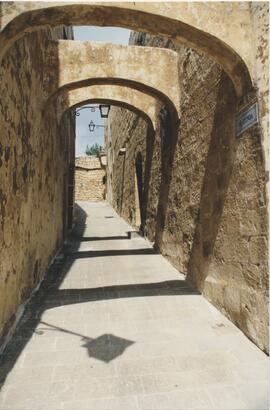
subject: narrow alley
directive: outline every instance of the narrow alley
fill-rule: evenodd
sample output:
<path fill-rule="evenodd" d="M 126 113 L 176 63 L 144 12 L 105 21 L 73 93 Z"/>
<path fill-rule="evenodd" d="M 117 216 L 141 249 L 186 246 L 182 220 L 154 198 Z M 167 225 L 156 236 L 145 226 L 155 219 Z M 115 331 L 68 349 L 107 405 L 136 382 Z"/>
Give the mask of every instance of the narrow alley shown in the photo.
<path fill-rule="evenodd" d="M 242 410 L 269 410 L 269 158 L 269 2 L 218 1 L 134 2 L 0 1 L 0 410 Z"/>
<path fill-rule="evenodd" d="M 76 224 L 71 237 L 45 277 L 38 292 L 34 294 L 13 337 L 1 359 L 0 372 L 2 387 L 0 394 L 0 409 L 5 410 L 68 410 L 113 409 L 118 410 L 149 409 L 267 409 L 268 359 L 243 333 L 204 298 L 186 284 L 184 277 L 162 256 L 156 253 L 150 243 L 141 237 L 106 203 L 79 202 L 76 206 Z"/>

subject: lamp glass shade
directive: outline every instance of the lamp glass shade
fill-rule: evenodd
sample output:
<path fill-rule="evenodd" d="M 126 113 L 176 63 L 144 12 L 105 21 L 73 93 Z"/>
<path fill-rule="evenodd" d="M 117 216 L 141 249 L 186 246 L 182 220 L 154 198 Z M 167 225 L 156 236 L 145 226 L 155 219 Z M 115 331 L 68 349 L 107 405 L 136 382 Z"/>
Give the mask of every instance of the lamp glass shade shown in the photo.
<path fill-rule="evenodd" d="M 106 105 L 99 105 L 100 115 L 103 118 L 108 118 L 109 113 L 110 109 L 110 105 L 104 104 Z"/>
<path fill-rule="evenodd" d="M 91 120 L 89 124 L 89 131 L 92 132 L 94 131 L 95 127 L 95 125 L 93 121 Z"/>

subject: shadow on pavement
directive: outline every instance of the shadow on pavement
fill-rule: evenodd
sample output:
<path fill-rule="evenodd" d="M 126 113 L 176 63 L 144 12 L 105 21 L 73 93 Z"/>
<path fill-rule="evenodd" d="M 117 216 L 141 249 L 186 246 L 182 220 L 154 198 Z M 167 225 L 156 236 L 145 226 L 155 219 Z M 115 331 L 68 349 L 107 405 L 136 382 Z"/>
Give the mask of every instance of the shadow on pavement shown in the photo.
<path fill-rule="evenodd" d="M 91 250 L 76 252 L 70 252 L 66 253 L 66 255 L 73 259 L 89 258 L 94 257 L 111 257 L 115 256 L 136 255 L 150 255 L 157 254 L 157 253 L 154 249 L 150 248 L 142 248 L 140 249 L 135 249 L 113 250 Z"/>
<path fill-rule="evenodd" d="M 112 236 L 98 237 L 96 236 L 88 237 L 74 238 L 74 241 L 84 242 L 97 241 L 112 240 L 116 240 L 129 239 L 129 235 L 128 234 L 125 236 Z"/>
<path fill-rule="evenodd" d="M 194 292 L 184 280 L 175 280 L 153 283 L 147 283 L 120 285 L 85 289 L 59 289 L 60 286 L 70 269 L 76 258 L 87 258 L 101 256 L 135 255 L 156 254 L 156 251 L 151 248 L 124 250 L 94 251 L 77 252 L 66 254 L 64 249 L 64 254 L 57 258 L 49 269 L 37 292 L 32 297 L 26 307 L 23 315 L 11 340 L 0 358 L 0 389 L 3 384 L 8 374 L 12 369 L 18 358 L 33 335 L 40 335 L 42 330 L 40 327 L 42 324 L 50 328 L 62 332 L 70 333 L 82 338 L 83 343 L 82 347 L 87 349 L 89 357 L 94 357 L 107 363 L 123 353 L 134 342 L 109 334 L 105 334 L 93 339 L 74 332 L 42 322 L 42 315 L 46 310 L 63 305 L 74 304 L 102 300 L 122 298 L 165 295 L 175 295 L 198 294 Z M 76 203 L 76 224 L 69 240 L 74 241 L 74 235 L 82 237 L 85 229 L 86 212 Z M 75 244 L 72 242 L 72 250 L 75 250 Z M 67 243 L 66 250 L 71 246 Z"/>
<path fill-rule="evenodd" d="M 130 346 L 136 342 L 130 340 L 115 336 L 112 334 L 104 334 L 95 338 L 91 338 L 82 334 L 57 326 L 41 321 L 40 324 L 45 326 L 44 328 L 40 326 L 36 332 L 37 334 L 41 335 L 48 331 L 54 331 L 61 332 L 72 335 L 78 336 L 84 344 L 81 346 L 87 349 L 89 356 L 102 361 L 108 363 L 113 360 L 117 357 L 124 353 L 125 350 Z"/>

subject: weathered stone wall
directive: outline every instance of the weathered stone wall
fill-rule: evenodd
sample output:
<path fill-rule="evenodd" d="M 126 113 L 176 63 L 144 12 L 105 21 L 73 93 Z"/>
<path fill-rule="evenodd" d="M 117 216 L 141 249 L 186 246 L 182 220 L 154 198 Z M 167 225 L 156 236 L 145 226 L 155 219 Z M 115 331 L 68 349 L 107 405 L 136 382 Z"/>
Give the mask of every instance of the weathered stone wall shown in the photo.
<path fill-rule="evenodd" d="M 255 81 L 255 85 L 258 91 L 258 100 L 260 107 L 260 124 L 262 128 L 262 142 L 264 149 L 264 159 L 266 163 L 266 169 L 270 170 L 269 157 L 269 48 L 268 44 L 269 34 L 269 2 L 252 2 L 250 3 L 253 26 L 253 32 L 254 38 L 253 42 L 254 46 L 253 48 L 254 56 L 254 70 L 256 74 Z"/>
<path fill-rule="evenodd" d="M 258 126 L 245 133 L 239 138 L 235 137 L 234 124 L 238 103 L 231 81 L 218 65 L 204 55 L 166 40 L 136 32 L 130 42 L 142 45 L 173 48 L 179 55 L 179 77 L 181 96 L 181 123 L 176 142 L 157 127 L 155 137 L 147 136 L 147 125 L 132 113 L 115 108 L 111 111 L 107 138 L 108 160 L 108 198 L 122 217 L 136 226 L 135 161 L 139 151 L 143 155 L 143 204 L 142 227 L 146 235 L 180 272 L 184 272 L 189 280 L 214 304 L 238 326 L 263 350 L 268 351 L 268 247 L 268 226 L 266 200 L 266 177 L 262 146 L 262 134 Z M 170 173 L 165 160 L 169 156 L 173 165 Z M 259 90 L 258 96 L 265 95 L 265 83 Z M 157 118 L 156 123 L 160 123 L 159 113 L 161 107 L 156 105 Z M 259 39 L 263 48 L 267 40 L 264 35 Z M 126 147 L 125 155 L 118 155 L 121 147 Z"/>
<path fill-rule="evenodd" d="M 80 157 L 76 158 L 75 163 L 75 201 L 103 201 L 105 198 L 105 172 L 102 168 L 99 159 L 95 156 L 89 156 L 87 157 Z"/>
<path fill-rule="evenodd" d="M 58 72 L 44 72 L 45 53 L 51 39 L 71 37 L 72 31 L 58 28 L 53 30 L 45 29 L 26 36 L 9 49 L 0 67 L 0 93 L 1 97 L 0 110 L 0 128 L 1 132 L 0 145 L 0 255 L 0 346 L 5 339 L 9 330 L 16 319 L 18 309 L 27 299 L 36 286 L 62 244 L 63 234 L 64 181 L 67 164 L 65 156 L 65 146 L 66 138 L 57 127 L 56 114 L 56 106 L 46 109 L 43 83 L 45 79 L 58 75 Z"/>

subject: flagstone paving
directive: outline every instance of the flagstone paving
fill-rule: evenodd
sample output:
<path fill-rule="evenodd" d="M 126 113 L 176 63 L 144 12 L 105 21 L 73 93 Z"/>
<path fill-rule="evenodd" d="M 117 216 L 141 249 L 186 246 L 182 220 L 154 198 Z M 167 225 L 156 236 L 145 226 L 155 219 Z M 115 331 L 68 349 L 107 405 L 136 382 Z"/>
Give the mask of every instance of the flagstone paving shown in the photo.
<path fill-rule="evenodd" d="M 246 409 L 259 410 L 268 409 L 268 357 L 251 342 L 228 320 L 201 296 L 187 285 L 183 276 L 170 265 L 167 260 L 153 250 L 151 244 L 144 239 L 128 233 L 132 230 L 106 203 L 79 202 L 77 208 L 77 224 L 72 237 L 47 274 L 39 290 L 28 305 L 16 332 L 3 354 L 0 363 L 0 410 L 113 410 L 228 409 L 235 410 Z"/>

